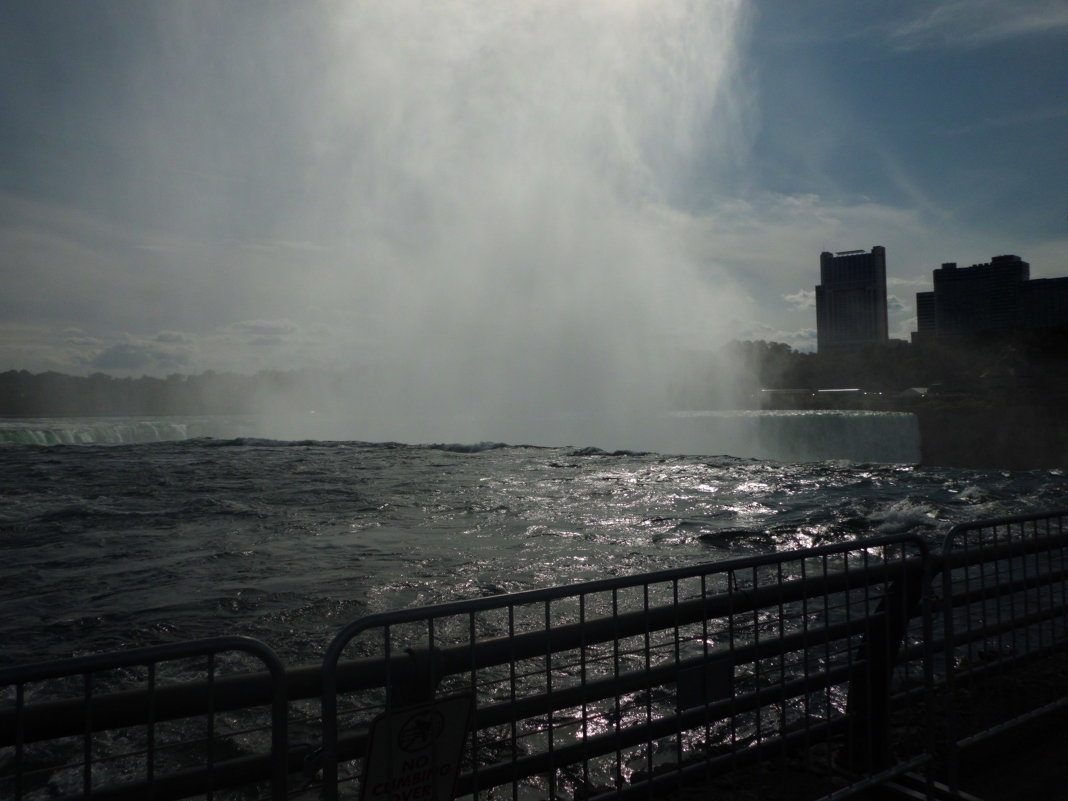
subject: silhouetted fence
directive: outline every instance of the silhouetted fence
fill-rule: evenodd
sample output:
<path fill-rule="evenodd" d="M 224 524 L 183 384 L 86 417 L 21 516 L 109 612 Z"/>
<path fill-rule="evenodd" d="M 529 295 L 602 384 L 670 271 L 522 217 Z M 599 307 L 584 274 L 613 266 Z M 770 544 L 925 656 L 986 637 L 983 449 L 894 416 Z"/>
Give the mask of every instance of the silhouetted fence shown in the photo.
<path fill-rule="evenodd" d="M 917 536 L 888 537 L 368 616 L 341 630 L 320 665 L 284 670 L 269 648 L 251 639 L 229 637 L 0 670 L 0 798 L 359 798 L 363 801 L 429 801 L 433 799 L 622 799 L 663 794 L 695 782 L 714 783 L 723 798 L 738 790 L 760 796 L 787 789 L 791 798 L 840 799 L 872 786 L 906 787 L 932 798 L 943 776 L 955 790 L 957 753 L 969 744 L 1064 704 L 1064 699 L 1011 692 L 1012 677 L 1038 659 L 1065 652 L 1068 637 L 1065 511 L 957 526 L 936 554 Z"/>

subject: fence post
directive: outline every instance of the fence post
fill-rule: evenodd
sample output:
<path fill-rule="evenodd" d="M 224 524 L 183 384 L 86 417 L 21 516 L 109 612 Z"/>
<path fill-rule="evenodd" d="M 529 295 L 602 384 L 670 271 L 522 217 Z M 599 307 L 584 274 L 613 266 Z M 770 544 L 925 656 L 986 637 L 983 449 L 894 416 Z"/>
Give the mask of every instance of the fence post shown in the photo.
<path fill-rule="evenodd" d="M 890 741 L 890 700 L 893 671 L 900 655 L 909 621 L 921 612 L 925 580 L 928 574 L 926 551 L 921 557 L 902 562 L 902 575 L 889 583 L 855 656 L 857 663 L 850 679 L 847 697 L 847 714 L 851 721 L 849 728 L 850 758 L 851 766 L 871 772 L 884 770 L 891 766 Z"/>

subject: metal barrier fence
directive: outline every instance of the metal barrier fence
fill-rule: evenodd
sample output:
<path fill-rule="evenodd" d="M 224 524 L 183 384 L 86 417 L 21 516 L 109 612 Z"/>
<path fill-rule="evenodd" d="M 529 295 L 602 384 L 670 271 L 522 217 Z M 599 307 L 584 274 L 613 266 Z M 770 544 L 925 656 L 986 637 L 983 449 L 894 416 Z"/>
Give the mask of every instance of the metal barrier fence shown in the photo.
<path fill-rule="evenodd" d="M 924 585 L 924 543 L 915 537 L 897 537 L 754 558 L 371 616 L 348 626 L 329 647 L 323 667 L 324 797 L 361 797 L 366 801 L 399 801 L 390 790 L 401 787 L 429 797 L 436 790 L 425 766 L 450 764 L 456 774 L 456 795 L 477 798 L 623 798 L 660 792 L 695 779 L 708 780 L 756 763 L 783 763 L 802 752 L 814 765 L 804 775 L 830 778 L 838 765 L 861 771 L 854 785 L 876 784 L 914 765 L 890 760 L 887 688 L 903 630 L 895 621 L 918 611 Z M 338 692 L 337 666 L 346 652 L 380 661 L 383 673 L 365 686 Z M 374 718 L 385 713 L 394 730 L 382 739 L 387 752 L 364 762 Z M 433 698 L 452 698 L 458 722 L 425 720 Z M 433 753 L 437 743 L 461 738 L 469 714 L 471 731 L 462 753 Z M 437 728 L 414 745 L 406 742 L 408 721 Z"/>
<path fill-rule="evenodd" d="M 945 694 L 952 702 L 941 704 L 945 730 L 941 735 L 947 753 L 949 786 L 957 786 L 957 756 L 964 749 L 1021 724 L 1068 707 L 1068 649 L 1068 511 L 1035 516 L 1019 516 L 958 525 L 949 532 L 942 547 L 942 581 L 944 645 L 941 652 Z"/>
<path fill-rule="evenodd" d="M 0 753 L 0 798 L 17 799 L 66 797 L 104 799 L 184 798 L 201 795 L 211 798 L 218 788 L 247 785 L 260 776 L 275 801 L 286 797 L 287 706 L 284 667 L 268 646 L 246 637 L 221 637 L 209 639 L 101 654 L 0 671 L 0 686 L 7 689 L 0 728 L 5 753 Z M 267 705 L 243 707 L 239 714 L 222 715 L 234 703 L 224 701 L 223 679 L 242 681 L 249 673 L 249 657 L 259 671 L 268 668 Z M 191 705 L 177 701 L 167 688 L 186 684 L 199 675 Z M 259 757 L 236 757 L 236 753 L 263 751 Z"/>
<path fill-rule="evenodd" d="M 956 789 L 956 756 L 971 743 L 1064 703 L 1064 698 L 1019 698 L 1004 678 L 1068 652 L 1067 511 L 956 527 L 938 555 L 913 536 L 890 537 L 376 615 L 356 621 L 338 634 L 320 665 L 284 670 L 268 646 L 243 638 L 224 638 L 0 670 L 0 798 L 338 798 L 366 801 L 428 801 L 448 795 L 475 799 L 599 799 L 661 796 L 692 782 L 712 783 L 719 797 L 845 798 L 867 787 L 912 787 L 913 797 L 942 797 Z M 989 711 L 983 719 L 961 713 L 978 705 Z M 935 777 L 949 777 L 949 789 L 936 785 Z"/>

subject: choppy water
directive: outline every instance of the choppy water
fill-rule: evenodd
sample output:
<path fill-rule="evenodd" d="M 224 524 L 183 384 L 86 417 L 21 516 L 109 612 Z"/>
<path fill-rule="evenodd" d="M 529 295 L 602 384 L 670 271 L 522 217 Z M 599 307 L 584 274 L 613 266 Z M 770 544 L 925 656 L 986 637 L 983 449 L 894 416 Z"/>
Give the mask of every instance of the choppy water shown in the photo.
<path fill-rule="evenodd" d="M 343 624 L 368 612 L 709 561 L 773 549 L 790 549 L 879 533 L 918 531 L 936 539 L 957 521 L 1068 506 L 1068 482 L 1059 470 L 1012 473 L 834 461 L 790 463 L 720 457 L 679 457 L 570 448 L 422 446 L 360 443 L 200 439 L 131 445 L 0 446 L 0 665 L 225 633 L 242 633 L 262 638 L 292 664 L 317 661 L 325 644 Z"/>

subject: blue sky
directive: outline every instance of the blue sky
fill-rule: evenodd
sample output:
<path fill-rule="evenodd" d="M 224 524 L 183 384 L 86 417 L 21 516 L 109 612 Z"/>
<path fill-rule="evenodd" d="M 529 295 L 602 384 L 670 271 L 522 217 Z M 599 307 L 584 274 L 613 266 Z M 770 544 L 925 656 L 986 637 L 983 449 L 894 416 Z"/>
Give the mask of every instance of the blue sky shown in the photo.
<path fill-rule="evenodd" d="M 490 377 L 518 362 L 542 381 L 589 376 L 592 364 L 641 371 L 659 348 L 713 349 L 727 338 L 762 338 L 813 349 L 819 252 L 886 246 L 892 335 L 905 338 L 915 325 L 915 292 L 929 289 L 931 270 L 947 260 L 967 265 L 1012 252 L 1031 262 L 1033 278 L 1068 275 L 1068 1 L 1046 0 L 913 2 L 593 0 L 287 3 L 5 2 L 0 9 L 0 368 L 125 375 L 389 363 Z"/>

